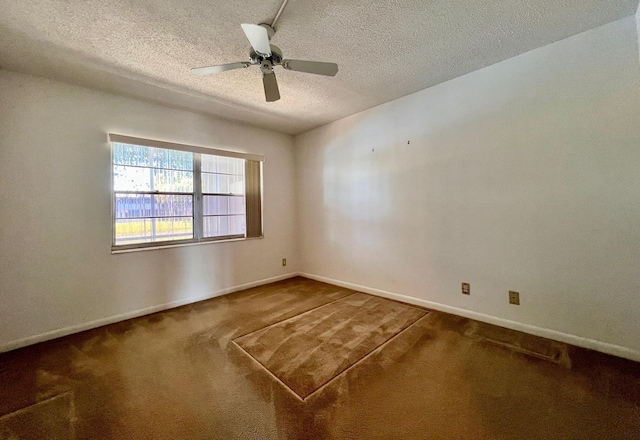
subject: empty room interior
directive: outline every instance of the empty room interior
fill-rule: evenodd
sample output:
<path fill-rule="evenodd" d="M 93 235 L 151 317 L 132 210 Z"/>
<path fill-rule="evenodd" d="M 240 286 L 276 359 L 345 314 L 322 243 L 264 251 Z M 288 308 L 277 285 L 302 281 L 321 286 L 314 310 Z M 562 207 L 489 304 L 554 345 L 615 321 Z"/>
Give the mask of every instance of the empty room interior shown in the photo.
<path fill-rule="evenodd" d="M 637 0 L 390 0 L 375 2 L 360 0 L 181 0 L 0 0 L 0 439 L 640 439 L 640 12 Z"/>

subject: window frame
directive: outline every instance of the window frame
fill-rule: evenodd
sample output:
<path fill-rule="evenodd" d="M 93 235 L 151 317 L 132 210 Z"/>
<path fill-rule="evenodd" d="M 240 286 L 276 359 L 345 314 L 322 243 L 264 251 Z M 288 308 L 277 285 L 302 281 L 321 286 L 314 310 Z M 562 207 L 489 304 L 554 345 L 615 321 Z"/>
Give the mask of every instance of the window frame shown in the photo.
<path fill-rule="evenodd" d="M 263 182 L 263 172 L 264 156 L 260 155 L 169 142 L 140 138 L 109 133 L 110 157 L 110 173 L 111 183 L 110 187 L 111 207 L 111 254 L 167 248 L 223 242 L 248 240 L 264 238 L 263 223 L 263 203 L 264 199 Z M 192 218 L 193 232 L 193 239 L 167 240 L 150 242 L 116 245 L 116 194 L 114 180 L 114 143 L 119 143 L 147 147 L 189 152 L 193 154 L 193 190 L 191 194 L 193 198 Z M 204 211 L 202 180 L 202 154 L 240 159 L 244 159 L 245 173 L 244 191 L 243 196 L 245 200 L 245 233 L 225 236 L 204 237 Z M 259 221 L 260 234 L 255 236 L 248 236 L 249 224 L 246 205 L 247 201 L 247 179 L 246 175 L 247 161 L 254 161 L 259 163 L 259 187 L 260 207 L 259 218 L 253 221 Z M 161 191 L 149 191 L 149 195 L 166 193 Z M 218 194 L 225 196 L 236 196 L 240 194 Z"/>

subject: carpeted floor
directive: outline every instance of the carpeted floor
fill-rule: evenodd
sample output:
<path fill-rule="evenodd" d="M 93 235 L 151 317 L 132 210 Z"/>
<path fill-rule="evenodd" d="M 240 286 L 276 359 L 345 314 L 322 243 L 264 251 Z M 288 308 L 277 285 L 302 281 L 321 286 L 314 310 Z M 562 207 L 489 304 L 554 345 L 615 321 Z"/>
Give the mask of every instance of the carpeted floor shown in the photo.
<path fill-rule="evenodd" d="M 301 278 L 295 278 L 55 340 L 0 355 L 0 439 L 456 439 L 640 439 L 640 364 L 433 311 L 425 310 Z"/>
<path fill-rule="evenodd" d="M 303 400 L 333 379 L 422 317 L 426 315 L 426 311 L 415 307 L 361 293 L 354 294 L 251 333 L 233 340 L 243 349 Z"/>

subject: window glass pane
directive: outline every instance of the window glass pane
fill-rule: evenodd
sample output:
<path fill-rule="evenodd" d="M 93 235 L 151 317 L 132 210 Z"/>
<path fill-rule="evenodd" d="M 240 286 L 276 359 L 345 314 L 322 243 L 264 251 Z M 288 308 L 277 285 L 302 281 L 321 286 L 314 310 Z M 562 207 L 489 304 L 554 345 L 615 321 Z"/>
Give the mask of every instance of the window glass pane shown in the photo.
<path fill-rule="evenodd" d="M 203 198 L 203 211 L 204 215 L 228 215 L 232 214 L 243 215 L 245 212 L 244 201 L 244 197 L 240 196 L 209 196 L 205 195 Z"/>
<path fill-rule="evenodd" d="M 202 187 L 203 193 L 232 194 L 244 194 L 244 159 L 231 158 L 227 157 L 208 155 L 201 155 L 202 171 Z"/>
<path fill-rule="evenodd" d="M 115 228 L 115 245 L 121 245 L 165 241 L 189 239 L 193 239 L 193 221 L 192 217 L 179 217 L 175 218 L 116 219 Z"/>
<path fill-rule="evenodd" d="M 202 189 L 203 193 L 232 194 L 244 194 L 244 177 L 242 176 L 220 174 L 202 173 Z"/>
<path fill-rule="evenodd" d="M 205 216 L 203 220 L 204 232 L 205 237 L 229 236 L 232 235 L 245 235 L 245 215 L 231 215 L 229 216 Z"/>
<path fill-rule="evenodd" d="M 202 164 L 202 171 L 212 173 L 227 174 L 244 175 L 244 159 L 233 158 L 220 156 L 216 156 L 203 154 L 201 162 Z"/>
<path fill-rule="evenodd" d="M 118 143 L 113 143 L 113 165 L 127 165 L 147 167 L 151 166 L 149 151 L 149 147 L 140 146 Z"/>
<path fill-rule="evenodd" d="M 193 172 L 187 171 L 175 171 L 155 169 L 154 168 L 153 173 L 154 186 L 153 190 L 164 192 L 193 192 Z"/>
<path fill-rule="evenodd" d="M 181 151 L 153 148 L 148 148 L 151 150 L 152 160 L 152 167 L 167 169 L 180 170 L 193 171 L 193 153 Z"/>
<path fill-rule="evenodd" d="M 152 191 L 171 192 L 193 192 L 193 171 L 169 170 L 116 165 L 114 168 L 114 191 L 125 191 L 148 192 Z"/>
<path fill-rule="evenodd" d="M 115 218 L 165 217 L 183 217 L 192 216 L 193 208 L 193 199 L 192 195 L 170 195 L 160 194 L 156 195 L 148 194 L 116 194 L 115 203 Z"/>
<path fill-rule="evenodd" d="M 148 167 L 168 169 L 193 171 L 193 153 L 182 151 L 171 150 L 141 146 L 118 143 L 113 143 L 113 161 L 114 165 L 125 165 L 141 167 Z"/>

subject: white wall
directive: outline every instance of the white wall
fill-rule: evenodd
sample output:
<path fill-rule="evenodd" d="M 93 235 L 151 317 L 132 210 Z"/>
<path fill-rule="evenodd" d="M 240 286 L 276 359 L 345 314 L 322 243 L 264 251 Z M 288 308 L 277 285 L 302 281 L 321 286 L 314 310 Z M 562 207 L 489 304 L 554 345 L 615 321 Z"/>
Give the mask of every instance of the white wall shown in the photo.
<path fill-rule="evenodd" d="M 287 136 L 173 109 L 20 74 L 0 70 L 0 351 L 118 319 L 227 292 L 237 287 L 302 272 L 382 294 L 397 293 L 419 303 L 572 342 L 640 360 L 640 221 L 640 74 L 635 17 L 630 17 L 386 104 L 301 135 L 293 141 Z M 114 255 L 110 254 L 110 157 L 107 132 L 265 154 L 265 239 Z M 507 305 L 508 289 L 521 291 L 521 307 Z M 460 295 L 461 281 L 471 282 L 472 296 Z"/>
<path fill-rule="evenodd" d="M 295 230 L 294 160 L 292 137 L 173 109 L 20 74 L 0 70 L 0 351 L 128 316 L 223 293 L 237 286 L 294 273 L 297 269 L 297 245 L 291 231 Z M 108 132 L 260 154 L 264 154 L 264 239 L 203 245 L 111 255 L 110 149 L 106 138 Z M 281 258 L 287 258 L 288 267 L 281 267 Z"/>
<path fill-rule="evenodd" d="M 640 360 L 640 70 L 638 64 L 638 42 L 634 17 L 629 17 L 319 128 L 295 138 L 301 250 L 301 271 L 323 279 L 361 287 L 369 291 L 407 295 L 411 301 Z M 521 306 L 508 305 L 509 289 L 521 292 Z M 471 296 L 460 294 L 462 281 L 471 283 Z"/>

